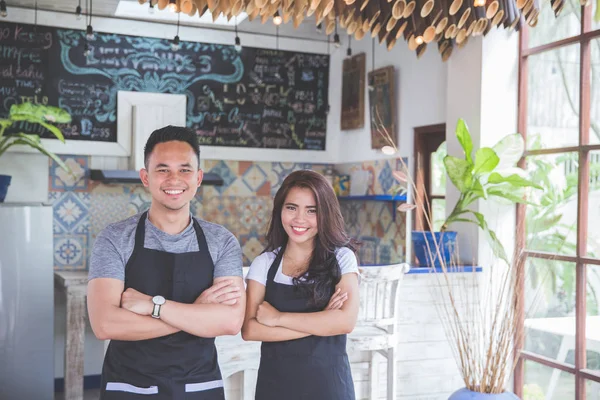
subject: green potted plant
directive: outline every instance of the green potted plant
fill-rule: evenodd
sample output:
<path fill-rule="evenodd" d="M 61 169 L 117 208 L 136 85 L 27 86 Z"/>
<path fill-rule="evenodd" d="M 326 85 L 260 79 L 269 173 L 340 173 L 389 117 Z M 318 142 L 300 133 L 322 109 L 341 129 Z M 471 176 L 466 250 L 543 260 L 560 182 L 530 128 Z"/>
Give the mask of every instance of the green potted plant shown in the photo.
<path fill-rule="evenodd" d="M 524 153 L 524 141 L 520 134 L 509 134 L 492 147 L 482 147 L 475 150 L 469 130 L 464 120 L 459 118 L 456 128 L 456 136 L 464 152 L 464 159 L 448 155 L 443 158 L 447 175 L 460 194 L 455 205 L 438 232 L 424 231 L 412 231 L 412 238 L 415 257 L 421 264 L 433 267 L 448 265 L 455 254 L 457 235 L 455 231 L 450 230 L 452 223 L 459 222 L 474 223 L 486 233 L 496 257 L 508 262 L 508 258 L 504 249 L 493 230 L 489 226 L 484 215 L 470 208 L 479 199 L 486 200 L 494 198 L 513 203 L 526 203 L 525 192 L 527 188 L 543 189 L 542 187 L 527 178 L 524 170 L 515 166 Z M 400 211 L 406 211 L 427 203 L 426 199 L 420 199 L 418 195 L 413 204 L 400 205 Z M 407 181 L 407 166 L 404 166 L 405 171 L 396 171 L 393 176 L 404 185 Z M 432 223 L 428 220 L 430 228 Z"/>
<path fill-rule="evenodd" d="M 65 142 L 64 136 L 58 127 L 55 126 L 56 123 L 67 123 L 71 122 L 71 116 L 63 109 L 56 107 L 28 103 L 16 104 L 11 106 L 8 117 L 4 119 L 0 119 L 0 158 L 11 146 L 28 146 L 35 149 L 53 159 L 60 167 L 69 172 L 71 171 L 58 156 L 44 148 L 39 135 L 20 132 L 8 134 L 8 130 L 14 125 L 19 122 L 24 122 L 34 124 L 38 124 L 44 127 L 63 143 Z M 7 175 L 0 175 L 0 203 L 4 202 L 11 180 L 11 176 Z"/>

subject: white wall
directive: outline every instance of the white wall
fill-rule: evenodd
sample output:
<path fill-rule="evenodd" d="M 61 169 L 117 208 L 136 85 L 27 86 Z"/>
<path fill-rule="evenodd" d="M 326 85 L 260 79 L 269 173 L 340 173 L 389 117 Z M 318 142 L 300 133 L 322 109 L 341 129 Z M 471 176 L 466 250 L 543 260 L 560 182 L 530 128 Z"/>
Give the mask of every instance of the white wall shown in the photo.
<path fill-rule="evenodd" d="M 506 135 L 517 132 L 518 58 L 518 35 L 501 30 L 494 29 L 484 38 L 471 38 L 465 48 L 454 52 L 448 63 L 448 82 L 446 119 L 447 123 L 446 132 L 448 154 L 464 159 L 464 153 L 456 138 L 455 131 L 456 123 L 460 117 L 466 120 L 476 149 L 482 146 L 491 147 Z M 492 258 L 486 235 L 475 224 L 456 223 L 450 228 L 458 232 L 460 256 L 462 262 L 468 263 L 489 264 Z M 515 226 L 514 206 L 500 207 L 497 202 L 487 201 L 477 201 L 471 209 L 483 213 L 492 229 L 497 233 L 509 257 L 513 249 Z M 446 191 L 446 211 L 449 215 L 460 194 L 448 179 Z"/>
<path fill-rule="evenodd" d="M 442 62 L 435 45 L 431 45 L 421 59 L 417 59 L 416 54 L 408 49 L 406 43 L 399 41 L 390 52 L 376 41 L 375 46 L 375 57 L 374 61 L 375 69 L 391 65 L 395 66 L 397 123 L 398 129 L 397 135 L 398 140 L 397 145 L 401 157 L 413 157 L 414 149 L 414 127 L 444 123 L 446 119 L 447 64 Z M 368 94 L 369 89 L 365 88 L 365 126 L 361 129 L 343 131 L 338 136 L 344 146 L 340 151 L 338 161 L 342 163 L 355 162 L 378 159 L 389 157 L 376 150 L 371 149 L 370 118 Z M 372 39 L 368 36 L 359 42 L 352 40 L 352 48 L 354 55 L 362 52 L 366 53 L 366 69 L 367 73 L 372 70 Z M 340 98 L 335 100 L 338 108 L 341 97 L 341 91 L 333 95 Z M 344 52 L 347 45 L 347 37 L 342 37 Z M 339 127 L 339 116 L 336 116 L 336 128 Z"/>

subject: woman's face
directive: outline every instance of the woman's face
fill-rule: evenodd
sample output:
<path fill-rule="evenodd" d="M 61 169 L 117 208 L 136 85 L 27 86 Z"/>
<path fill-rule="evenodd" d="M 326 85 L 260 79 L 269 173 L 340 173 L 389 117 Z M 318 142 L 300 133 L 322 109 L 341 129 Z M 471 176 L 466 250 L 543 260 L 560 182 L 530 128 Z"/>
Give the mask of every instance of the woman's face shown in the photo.
<path fill-rule="evenodd" d="M 284 229 L 288 236 L 289 240 L 297 244 L 305 244 L 313 241 L 318 232 L 317 217 L 317 206 L 315 197 L 311 189 L 306 188 L 294 187 L 288 193 L 283 205 L 281 213 L 281 218 Z"/>

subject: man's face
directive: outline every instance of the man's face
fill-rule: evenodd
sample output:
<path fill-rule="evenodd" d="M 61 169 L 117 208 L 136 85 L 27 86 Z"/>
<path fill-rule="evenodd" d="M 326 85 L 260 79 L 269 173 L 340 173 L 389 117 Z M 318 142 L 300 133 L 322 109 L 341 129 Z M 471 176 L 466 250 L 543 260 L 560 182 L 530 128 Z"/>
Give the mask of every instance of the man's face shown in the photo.
<path fill-rule="evenodd" d="M 188 205 L 201 183 L 203 174 L 199 169 L 197 157 L 192 148 L 188 143 L 180 141 L 171 141 L 157 144 L 149 156 L 147 169 L 140 170 L 140 176 L 144 186 L 149 188 L 153 201 L 172 211 L 179 210 Z"/>

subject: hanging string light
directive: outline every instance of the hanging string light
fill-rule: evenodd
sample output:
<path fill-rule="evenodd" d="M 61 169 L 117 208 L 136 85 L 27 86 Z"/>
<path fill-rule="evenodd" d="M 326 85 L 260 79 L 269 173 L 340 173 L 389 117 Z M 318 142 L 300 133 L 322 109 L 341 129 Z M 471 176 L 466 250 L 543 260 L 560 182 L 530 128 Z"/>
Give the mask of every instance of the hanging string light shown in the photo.
<path fill-rule="evenodd" d="M 81 0 L 79 0 L 78 4 L 75 11 L 76 18 L 77 20 L 81 20 L 82 16 L 82 13 Z"/>
<path fill-rule="evenodd" d="M 7 12 L 7 8 L 6 1 L 4 0 L 0 0 L 0 17 L 7 17 L 8 13 Z"/>
<path fill-rule="evenodd" d="M 178 13 L 177 26 L 177 33 L 173 40 L 171 44 L 171 47 L 172 51 L 178 51 L 180 48 L 179 28 L 180 26 L 180 13 Z"/>
<path fill-rule="evenodd" d="M 337 27 L 338 23 L 337 22 L 337 18 L 335 21 L 335 28 L 334 41 L 333 39 L 334 45 L 337 49 L 338 48 L 341 46 L 340 38 L 338 33 L 337 31 Z"/>
<path fill-rule="evenodd" d="M 242 50 L 242 48 L 241 41 L 238 35 L 237 24 L 237 16 L 235 16 L 234 24 L 235 34 L 235 42 L 234 47 L 237 52 L 241 52 Z"/>
<path fill-rule="evenodd" d="M 351 41 L 351 35 L 348 35 L 348 41 L 347 56 L 350 57 L 352 56 Z"/>
<path fill-rule="evenodd" d="M 278 10 L 277 10 L 274 15 L 273 19 L 273 23 L 278 26 L 282 24 L 283 20 Z"/>
<path fill-rule="evenodd" d="M 89 0 L 89 15 L 88 24 L 86 30 L 86 38 L 88 41 L 92 41 L 96 38 L 95 37 L 94 31 L 92 25 L 93 9 L 92 11 L 93 4 L 93 0 Z"/>

